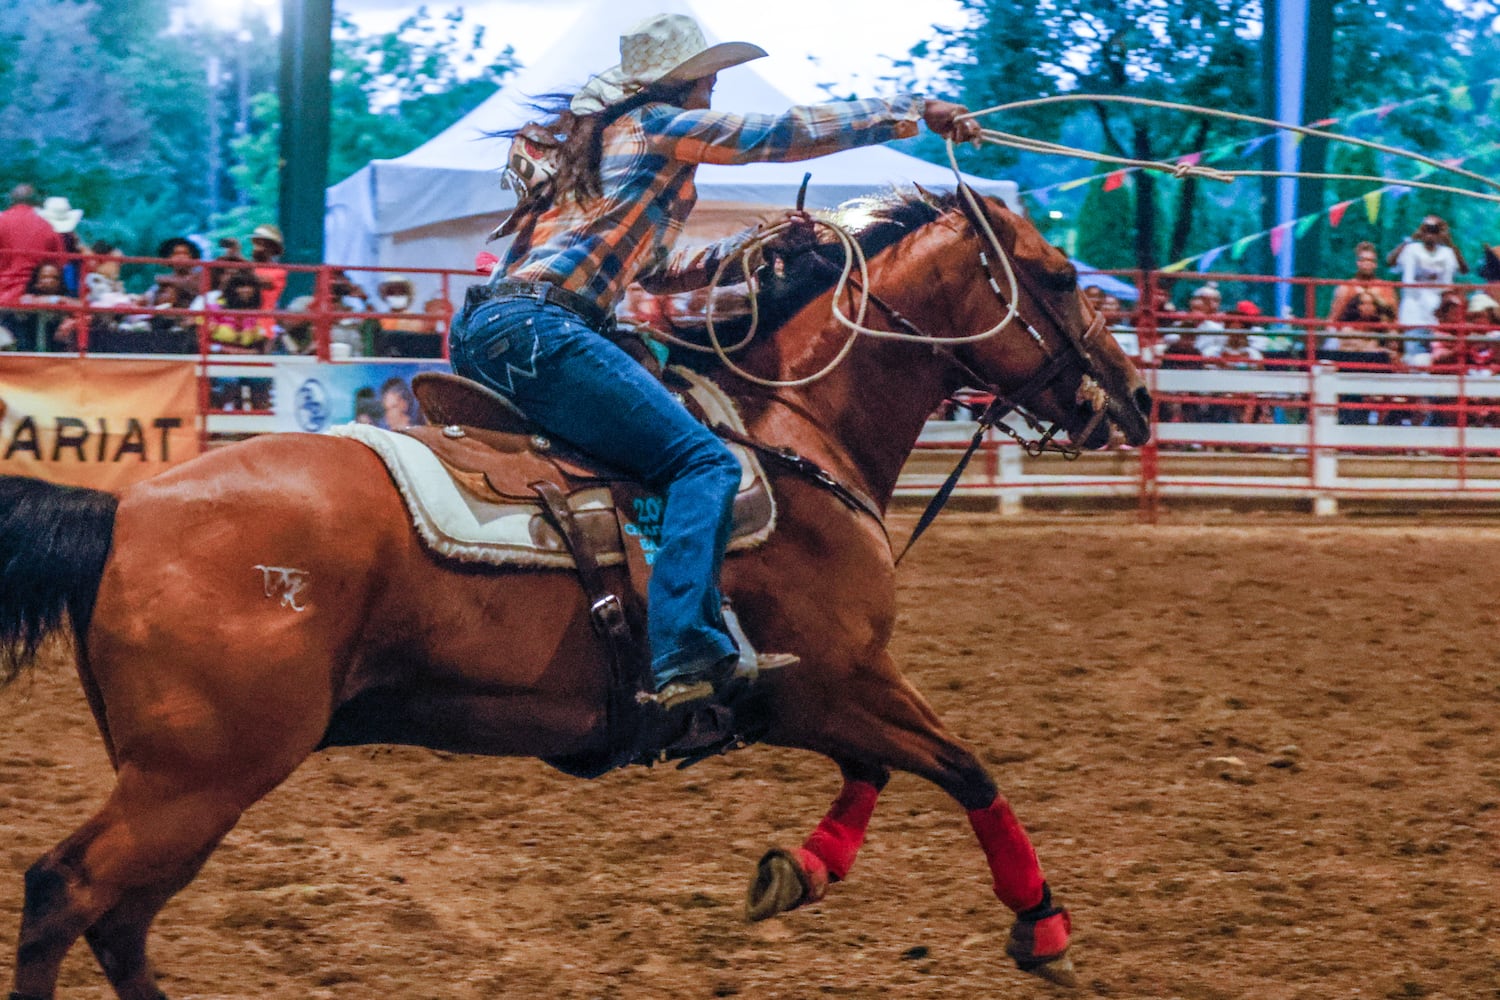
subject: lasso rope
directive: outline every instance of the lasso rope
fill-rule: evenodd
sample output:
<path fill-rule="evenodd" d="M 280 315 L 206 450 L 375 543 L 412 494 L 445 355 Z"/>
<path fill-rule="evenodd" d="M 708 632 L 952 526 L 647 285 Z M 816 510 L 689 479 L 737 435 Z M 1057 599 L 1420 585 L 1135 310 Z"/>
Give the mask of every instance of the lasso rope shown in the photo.
<path fill-rule="evenodd" d="M 1226 170 L 1199 164 L 1136 160 L 1028 138 L 990 129 L 981 129 L 979 141 L 1038 153 L 1065 156 L 1157 171 L 1179 177 L 1194 176 L 1226 182 L 1240 177 L 1280 177 L 1327 180 L 1348 180 L 1408 186 L 1463 195 L 1486 201 L 1500 202 L 1500 196 L 1418 180 L 1354 174 L 1253 170 Z M 1359 138 L 1255 116 L 1192 105 L 1123 95 L 1069 94 L 1023 100 L 977 110 L 961 116 L 959 120 L 976 119 L 982 116 L 1059 103 L 1117 103 L 1190 113 L 1260 125 L 1345 144 L 1359 146 L 1421 163 L 1439 170 L 1444 170 L 1500 191 L 1500 181 L 1411 151 Z"/>
<path fill-rule="evenodd" d="M 707 347 L 655 330 L 656 339 L 687 350 L 714 354 L 727 370 L 748 382 L 767 388 L 797 388 L 823 379 L 845 360 L 859 336 L 898 341 L 929 343 L 936 338 L 864 326 L 869 300 L 869 264 L 863 249 L 847 229 L 832 220 L 810 217 L 811 224 L 828 230 L 844 252 L 844 262 L 834 289 L 832 316 L 850 333 L 831 361 L 810 376 L 782 380 L 761 378 L 735 363 L 731 357 L 752 342 L 759 324 L 758 295 L 753 273 L 764 259 L 763 249 L 783 233 L 808 223 L 787 221 L 760 230 L 718 265 L 710 286 L 705 328 L 710 342 Z M 998 145 L 1034 153 L 1063 156 L 1155 171 L 1181 178 L 1192 176 L 1226 183 L 1243 177 L 1278 177 L 1392 184 L 1456 194 L 1500 204 L 1500 196 L 1418 180 L 1354 174 L 1267 170 L 1227 170 L 1196 163 L 1141 160 L 1085 150 L 990 129 L 981 129 L 974 143 Z M 1408 150 L 1354 137 L 1260 117 L 1198 106 L 1123 95 L 1069 94 L 1022 100 L 973 111 L 958 117 L 957 121 L 1057 103 L 1118 103 L 1191 113 L 1255 124 L 1382 152 L 1462 176 L 1500 191 L 1500 181 Z M 1006 313 L 996 325 L 980 333 L 941 340 L 944 345 L 974 344 L 1000 334 L 1017 316 L 1018 285 L 1010 255 L 1005 252 L 979 200 L 965 182 L 955 154 L 956 145 L 951 138 L 946 140 L 946 155 L 955 176 L 956 191 L 968 204 L 983 236 L 1004 271 L 1009 292 Z M 719 340 L 714 317 L 714 292 L 723 287 L 726 274 L 733 263 L 739 263 L 749 291 L 750 324 L 743 338 L 727 347 Z M 854 317 L 847 316 L 841 305 L 856 266 L 859 273 L 859 293 Z"/>

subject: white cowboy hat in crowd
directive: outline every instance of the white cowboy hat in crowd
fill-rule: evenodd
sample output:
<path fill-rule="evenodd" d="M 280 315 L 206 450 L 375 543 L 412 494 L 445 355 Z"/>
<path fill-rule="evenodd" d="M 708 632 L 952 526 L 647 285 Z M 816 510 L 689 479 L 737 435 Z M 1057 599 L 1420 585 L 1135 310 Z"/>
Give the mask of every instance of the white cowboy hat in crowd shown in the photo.
<path fill-rule="evenodd" d="M 74 231 L 84 214 L 83 209 L 73 209 L 67 197 L 53 196 L 45 199 L 39 213 L 57 233 L 68 233 Z"/>
<path fill-rule="evenodd" d="M 691 17 L 678 14 L 659 14 L 637 24 L 620 38 L 620 63 L 591 78 L 569 105 L 576 115 L 591 114 L 632 95 L 653 83 L 689 82 L 714 74 L 724 69 L 766 56 L 767 52 L 754 44 L 731 42 L 709 46 L 698 23 Z"/>

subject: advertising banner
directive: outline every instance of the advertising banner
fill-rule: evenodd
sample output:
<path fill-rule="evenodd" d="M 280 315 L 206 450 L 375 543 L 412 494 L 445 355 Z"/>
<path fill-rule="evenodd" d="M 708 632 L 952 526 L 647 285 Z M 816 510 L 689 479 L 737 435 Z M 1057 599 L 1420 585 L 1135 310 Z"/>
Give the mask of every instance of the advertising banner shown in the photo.
<path fill-rule="evenodd" d="M 275 416 L 274 430 L 320 432 L 331 426 L 359 421 L 398 431 L 422 421 L 410 385 L 411 377 L 422 372 L 451 370 L 446 361 L 365 361 L 322 364 L 302 359 L 276 359 L 269 401 Z"/>
<path fill-rule="evenodd" d="M 15 357 L 0 357 L 0 473 L 32 476 L 58 483 L 115 491 L 195 457 L 200 451 L 197 365 L 188 361 Z"/>

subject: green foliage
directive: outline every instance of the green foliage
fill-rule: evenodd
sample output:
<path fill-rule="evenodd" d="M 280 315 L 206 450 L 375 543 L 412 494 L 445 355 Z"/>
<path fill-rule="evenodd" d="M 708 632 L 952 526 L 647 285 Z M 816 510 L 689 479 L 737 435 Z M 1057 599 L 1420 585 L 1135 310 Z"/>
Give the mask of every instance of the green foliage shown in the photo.
<path fill-rule="evenodd" d="M 961 0 L 969 14 L 967 26 L 939 33 L 913 56 L 946 59 L 942 88 L 976 109 L 1057 93 L 1109 93 L 1197 104 L 1260 115 L 1262 0 Z M 1334 5 L 1333 117 L 1429 94 L 1444 95 L 1457 84 L 1500 76 L 1500 43 L 1493 0 L 1455 6 L 1423 0 L 1342 0 Z M 1038 209 L 1062 211 L 1075 226 L 1077 255 L 1098 265 L 1149 267 L 1191 255 L 1260 229 L 1260 187 L 1250 180 L 1225 185 L 1134 173 L 1124 188 L 1105 194 L 1098 183 L 1074 191 L 1037 196 Z M 1256 127 L 1150 110 L 1101 105 L 1026 109 L 988 117 L 986 126 L 1140 159 L 1166 159 L 1247 139 L 1263 131 Z M 1493 140 L 1495 110 L 1437 99 L 1360 121 L 1381 141 L 1446 159 Z M 1369 225 L 1361 203 L 1351 207 L 1340 230 L 1322 234 L 1342 269 L 1358 240 L 1370 238 L 1386 249 L 1425 211 L 1453 212 L 1456 233 L 1487 231 L 1489 243 L 1500 239 L 1496 213 L 1470 200 L 1435 197 L 1418 192 L 1384 202 L 1379 224 Z M 1024 188 L 1040 187 L 1087 173 L 1081 163 L 988 147 L 962 161 L 967 170 L 1015 177 Z M 1415 166 L 1334 147 L 1330 163 L 1336 170 L 1413 177 Z M 1329 202 L 1363 195 L 1369 184 L 1329 190 Z M 1219 166 L 1257 168 L 1260 163 L 1226 160 Z"/>
<path fill-rule="evenodd" d="M 184 233 L 245 236 L 254 225 L 277 218 L 278 41 L 263 22 L 246 22 L 234 31 L 188 22 L 174 26 L 172 14 L 188 0 L 27 0 L 26 4 L 0 3 L 0 94 L 0 190 L 25 180 L 47 194 L 62 194 L 87 213 L 80 233 L 85 240 L 107 239 L 134 254 L 151 253 L 162 239 Z M 364 35 L 346 18 L 335 25 L 330 178 L 343 178 L 374 158 L 398 156 L 416 147 L 482 102 L 517 65 L 509 49 L 488 65 L 478 55 L 485 28 L 469 23 L 461 10 L 435 15 L 423 7 L 391 33 Z"/>

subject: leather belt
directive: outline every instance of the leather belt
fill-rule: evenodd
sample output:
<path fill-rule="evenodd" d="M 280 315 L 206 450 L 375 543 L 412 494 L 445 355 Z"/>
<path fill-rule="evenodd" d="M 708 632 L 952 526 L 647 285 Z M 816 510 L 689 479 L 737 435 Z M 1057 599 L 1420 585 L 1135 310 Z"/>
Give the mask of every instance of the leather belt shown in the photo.
<path fill-rule="evenodd" d="M 615 322 L 613 313 L 606 311 L 587 298 L 547 282 L 531 282 L 503 280 L 487 284 L 470 287 L 466 295 L 466 301 L 469 305 L 495 298 L 532 298 L 540 303 L 556 305 L 576 315 L 597 332 L 610 331 Z"/>

